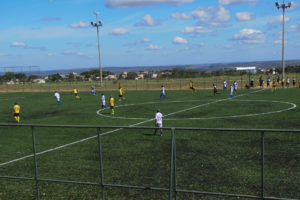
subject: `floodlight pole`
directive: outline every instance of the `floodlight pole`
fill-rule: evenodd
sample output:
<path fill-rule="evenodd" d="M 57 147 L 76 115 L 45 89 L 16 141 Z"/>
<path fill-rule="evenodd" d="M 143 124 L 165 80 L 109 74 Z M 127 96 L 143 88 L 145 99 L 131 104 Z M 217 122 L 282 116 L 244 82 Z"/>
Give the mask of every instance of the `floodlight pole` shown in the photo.
<path fill-rule="evenodd" d="M 99 14 L 98 12 L 94 12 L 94 13 L 96 17 L 96 22 L 94 23 L 95 22 L 91 22 L 91 24 L 92 26 L 97 28 L 97 33 L 98 49 L 98 53 L 99 63 L 100 79 L 100 84 L 101 88 L 103 86 L 102 75 L 102 66 L 101 62 L 100 47 L 99 31 L 99 27 L 103 25 L 102 22 L 103 21 L 98 21 L 98 14 Z"/>
<path fill-rule="evenodd" d="M 285 1 L 286 0 L 283 0 L 283 4 L 280 5 L 277 1 L 276 4 L 275 4 L 278 9 L 282 8 L 283 12 L 283 16 L 282 29 L 282 79 L 285 78 L 285 11 L 286 9 L 291 7 L 291 3 L 289 2 L 286 6 Z"/>

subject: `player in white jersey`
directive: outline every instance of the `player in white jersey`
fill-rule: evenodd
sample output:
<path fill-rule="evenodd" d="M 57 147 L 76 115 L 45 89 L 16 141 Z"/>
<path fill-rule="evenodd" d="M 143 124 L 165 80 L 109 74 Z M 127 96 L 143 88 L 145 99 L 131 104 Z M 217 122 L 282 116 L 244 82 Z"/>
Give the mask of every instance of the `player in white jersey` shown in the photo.
<path fill-rule="evenodd" d="M 156 134 L 158 129 L 160 129 L 160 135 L 161 137 L 163 133 L 162 126 L 162 118 L 163 116 L 161 112 L 160 114 L 160 109 L 158 109 L 156 114 L 155 115 L 155 124 L 156 128 L 154 134 L 155 136 Z"/>
<path fill-rule="evenodd" d="M 234 92 L 236 94 L 238 86 L 238 84 L 235 80 L 233 84 Z"/>
<path fill-rule="evenodd" d="M 232 100 L 233 96 L 233 87 L 234 86 L 230 85 L 230 97 Z"/>
<path fill-rule="evenodd" d="M 56 90 L 54 94 L 54 95 L 58 104 L 62 104 L 62 102 L 60 100 L 60 95 Z"/>
<path fill-rule="evenodd" d="M 105 96 L 102 92 L 101 97 L 101 101 L 102 109 L 105 109 L 106 107 Z"/>
<path fill-rule="evenodd" d="M 163 85 L 161 87 L 160 100 L 162 97 L 162 96 L 166 99 L 165 89 Z"/>
<path fill-rule="evenodd" d="M 227 88 L 227 83 L 225 79 L 223 82 L 223 90 L 226 90 Z"/>

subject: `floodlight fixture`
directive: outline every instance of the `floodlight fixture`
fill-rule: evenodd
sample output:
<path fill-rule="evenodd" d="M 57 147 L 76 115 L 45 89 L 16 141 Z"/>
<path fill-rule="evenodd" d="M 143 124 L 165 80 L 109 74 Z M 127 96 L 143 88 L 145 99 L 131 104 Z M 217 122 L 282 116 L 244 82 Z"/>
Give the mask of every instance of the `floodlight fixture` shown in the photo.
<path fill-rule="evenodd" d="M 285 1 L 286 0 L 283 0 L 283 4 L 281 4 L 277 2 L 275 4 L 278 9 L 282 8 L 283 12 L 282 27 L 282 79 L 285 78 L 285 11 L 286 9 L 291 7 L 292 5 L 292 4 L 290 1 L 286 6 Z"/>
<path fill-rule="evenodd" d="M 98 53 L 99 63 L 100 79 L 100 86 L 102 87 L 103 85 L 102 78 L 103 80 L 102 75 L 102 68 L 101 61 L 100 46 L 99 31 L 99 27 L 102 26 L 103 26 L 103 25 L 102 21 L 98 21 L 98 18 L 99 12 L 94 12 L 94 13 L 96 16 L 96 22 L 91 22 L 91 24 L 92 26 L 97 28 L 97 33 L 98 49 Z"/>

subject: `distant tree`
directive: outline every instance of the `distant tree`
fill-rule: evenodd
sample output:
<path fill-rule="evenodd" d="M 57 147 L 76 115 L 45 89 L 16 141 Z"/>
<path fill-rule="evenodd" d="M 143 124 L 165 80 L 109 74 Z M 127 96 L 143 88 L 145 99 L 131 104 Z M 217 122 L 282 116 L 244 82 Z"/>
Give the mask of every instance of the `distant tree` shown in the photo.
<path fill-rule="evenodd" d="M 68 78 L 69 81 L 74 81 L 75 79 L 75 77 L 73 73 L 69 73 Z"/>
<path fill-rule="evenodd" d="M 86 71 L 79 74 L 85 77 L 85 79 L 89 79 L 91 76 L 89 72 L 90 71 Z"/>
<path fill-rule="evenodd" d="M 15 80 L 16 76 L 15 78 L 15 73 L 13 72 L 6 72 L 2 77 L 4 81 L 8 81 Z"/>
<path fill-rule="evenodd" d="M 17 80 L 18 78 L 20 82 L 25 82 L 27 78 L 27 76 L 23 73 L 17 73 L 16 75 L 15 73 L 15 77 Z"/>
<path fill-rule="evenodd" d="M 28 82 L 32 82 L 34 80 L 39 78 L 39 76 L 37 75 L 29 75 L 27 79 Z"/>
<path fill-rule="evenodd" d="M 135 80 L 133 79 L 137 78 L 137 73 L 135 72 L 128 72 L 127 75 L 126 79 L 129 80 Z"/>
<path fill-rule="evenodd" d="M 55 74 L 49 75 L 48 77 L 49 81 L 54 82 L 61 81 L 63 78 L 57 73 Z"/>
<path fill-rule="evenodd" d="M 81 76 L 77 76 L 76 79 L 76 81 L 82 81 L 83 80 Z"/>

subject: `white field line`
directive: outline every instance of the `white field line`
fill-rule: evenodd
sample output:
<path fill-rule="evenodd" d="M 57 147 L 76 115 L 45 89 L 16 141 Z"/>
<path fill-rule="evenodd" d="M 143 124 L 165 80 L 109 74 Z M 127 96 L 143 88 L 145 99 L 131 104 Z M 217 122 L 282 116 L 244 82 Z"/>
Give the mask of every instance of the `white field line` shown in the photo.
<path fill-rule="evenodd" d="M 93 136 L 76 141 L 63 145 L 53 148 L 43 151 L 36 153 L 36 155 L 41 155 L 50 152 L 60 149 L 76 144 L 98 137 L 97 136 L 96 134 L 95 136 Z M 207 105 L 208 105 L 222 101 L 228 100 L 231 98 L 225 98 L 227 99 L 223 99 L 215 101 L 209 103 L 203 104 L 186 109 L 182 110 L 167 114 L 167 115 L 164 116 L 168 116 L 193 109 Z M 8 164 L 23 160 L 34 156 L 34 154 L 30 154 L 32 155 L 29 155 L 22 157 L 9 161 L 2 163 L 0 163 L 0 166 L 4 166 Z M 130 125 L 128 126 L 131 127 L 132 127 L 149 122 L 154 120 L 154 118 L 152 119 L 148 119 L 144 121 Z M 106 132 L 101 134 L 101 136 L 106 135 L 122 130 L 122 128 L 119 128 L 114 130 Z M 250 94 L 251 94 L 265 90 L 266 89 L 261 89 L 263 90 L 259 90 L 252 92 L 235 96 L 238 97 L 244 96 Z"/>

